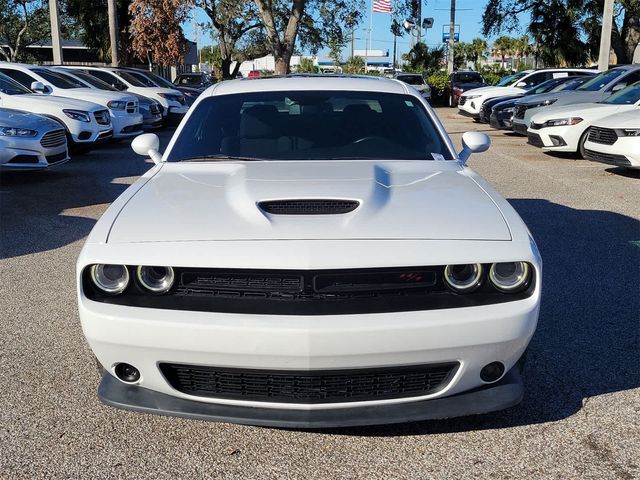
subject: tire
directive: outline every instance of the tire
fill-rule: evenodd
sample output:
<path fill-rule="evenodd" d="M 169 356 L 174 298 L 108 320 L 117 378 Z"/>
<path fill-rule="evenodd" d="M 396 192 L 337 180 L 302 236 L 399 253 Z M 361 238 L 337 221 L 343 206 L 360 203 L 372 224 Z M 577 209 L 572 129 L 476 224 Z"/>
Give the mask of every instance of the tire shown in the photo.
<path fill-rule="evenodd" d="M 585 159 L 586 159 L 585 150 L 585 149 L 584 145 L 588 137 L 589 132 L 589 128 L 586 128 L 588 129 L 584 132 L 580 138 L 578 145 L 577 154 L 580 158 Z"/>
<path fill-rule="evenodd" d="M 448 103 L 450 108 L 452 108 L 456 105 L 454 105 L 453 97 L 454 96 L 450 95 L 448 97 Z"/>

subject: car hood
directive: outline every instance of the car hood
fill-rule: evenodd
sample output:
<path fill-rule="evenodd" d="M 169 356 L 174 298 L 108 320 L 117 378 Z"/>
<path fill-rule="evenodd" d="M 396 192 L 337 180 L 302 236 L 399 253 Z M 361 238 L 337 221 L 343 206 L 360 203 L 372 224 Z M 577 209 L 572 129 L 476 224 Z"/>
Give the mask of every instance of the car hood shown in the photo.
<path fill-rule="evenodd" d="M 481 95 L 485 97 L 490 97 L 514 95 L 526 92 L 524 89 L 512 87 L 503 87 L 489 86 L 485 87 L 477 88 L 463 92 L 465 96 L 474 95 Z"/>
<path fill-rule="evenodd" d="M 27 110 L 39 113 L 45 109 L 48 114 L 51 110 L 72 109 L 87 111 L 104 110 L 103 106 L 92 102 L 73 98 L 39 94 L 24 94 L 22 95 L 7 95 L 3 101 L 3 105 L 7 107 L 17 108 L 23 110 Z"/>
<path fill-rule="evenodd" d="M 607 128 L 615 128 L 619 129 L 626 128 L 640 128 L 640 117 L 637 106 L 629 105 L 625 105 L 624 111 L 598 120 L 594 125 Z"/>
<path fill-rule="evenodd" d="M 159 170 L 126 204 L 113 223 L 108 239 L 108 243 L 230 240 L 349 239 L 418 239 L 511 240 L 510 231 L 501 212 L 487 192 L 476 183 L 467 170 L 462 170 L 455 161 L 357 161 L 307 161 L 209 162 L 164 163 Z M 270 215 L 257 205 L 264 200 L 341 199 L 359 201 L 360 205 L 352 213 L 324 215 Z"/>
<path fill-rule="evenodd" d="M 540 103 L 546 100 L 555 100 L 552 106 L 597 102 L 607 97 L 603 92 L 577 91 L 554 92 L 539 94 L 524 98 L 517 103 L 531 105 Z"/>
<path fill-rule="evenodd" d="M 135 93 L 146 96 L 153 95 L 157 95 L 161 93 L 166 94 L 179 95 L 183 95 L 179 90 L 173 89 L 157 87 L 141 87 L 133 86 L 128 88 L 128 93 Z"/>
<path fill-rule="evenodd" d="M 35 130 L 42 129 L 60 129 L 60 124 L 44 116 L 12 109 L 0 108 L 0 125 L 4 126 L 31 129 Z"/>
<path fill-rule="evenodd" d="M 553 105 L 542 109 L 531 118 L 536 123 L 543 123 L 549 120 L 567 117 L 578 117 L 582 118 L 586 121 L 590 121 L 610 115 L 620 111 L 624 111 L 633 106 L 623 105 L 615 105 L 600 103 L 585 103 L 581 104 L 563 105 L 559 106 Z"/>
<path fill-rule="evenodd" d="M 127 93 L 125 94 L 118 92 L 88 88 L 73 88 L 75 89 L 58 90 L 56 94 L 63 97 L 81 99 L 103 105 L 105 105 L 110 101 L 135 101 L 135 97 L 131 94 Z"/>
<path fill-rule="evenodd" d="M 484 84 L 479 82 L 468 82 L 466 83 L 455 83 L 454 86 L 455 87 L 459 88 L 466 92 L 468 90 L 475 89 L 484 88 Z"/>

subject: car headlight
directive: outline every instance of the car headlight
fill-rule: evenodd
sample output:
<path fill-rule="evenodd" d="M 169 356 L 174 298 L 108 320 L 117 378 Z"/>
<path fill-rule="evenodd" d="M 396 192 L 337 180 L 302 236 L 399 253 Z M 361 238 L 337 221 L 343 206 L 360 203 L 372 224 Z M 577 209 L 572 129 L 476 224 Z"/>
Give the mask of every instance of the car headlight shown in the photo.
<path fill-rule="evenodd" d="M 113 110 L 123 110 L 127 107 L 127 102 L 125 101 L 110 101 L 107 103 L 107 107 Z"/>
<path fill-rule="evenodd" d="M 464 97 L 468 100 L 478 98 L 482 96 L 480 95 L 469 95 Z"/>
<path fill-rule="evenodd" d="M 175 277 L 174 271 L 172 267 L 158 266 L 138 266 L 136 272 L 137 278 L 140 284 L 146 289 L 154 293 L 159 294 L 166 293 L 173 285 Z"/>
<path fill-rule="evenodd" d="M 183 95 L 179 95 L 167 93 L 158 93 L 159 96 L 166 99 L 166 100 L 173 101 L 181 103 L 185 101 L 184 97 Z"/>
<path fill-rule="evenodd" d="M 509 107 L 501 110 L 502 113 L 513 113 L 515 111 L 515 107 Z"/>
<path fill-rule="evenodd" d="M 630 129 L 616 129 L 616 134 L 620 137 L 640 137 L 640 128 L 634 128 Z"/>
<path fill-rule="evenodd" d="M 63 108 L 63 113 L 69 117 L 70 118 L 75 120 L 84 122 L 88 123 L 92 122 L 88 112 L 78 110 L 64 109 Z"/>
<path fill-rule="evenodd" d="M 554 104 L 557 100 L 558 99 L 548 99 L 544 101 L 536 104 L 534 105 L 529 106 L 529 108 L 535 108 L 542 107 Z"/>
<path fill-rule="evenodd" d="M 528 283 L 530 275 L 530 268 L 527 262 L 506 262 L 502 263 L 495 263 L 490 267 L 489 274 L 489 278 L 494 287 L 503 292 L 511 293 L 520 290 L 525 287 Z"/>
<path fill-rule="evenodd" d="M 471 292 L 479 287 L 482 279 L 482 264 L 462 264 L 460 265 L 447 265 L 444 270 L 444 280 L 448 287 L 454 291 L 461 293 L 467 293 Z"/>
<path fill-rule="evenodd" d="M 128 286 L 130 277 L 127 267 L 123 265 L 107 264 L 96 264 L 91 267 L 90 272 L 91 278 L 95 286 L 104 292 L 113 295 L 121 294 Z"/>
<path fill-rule="evenodd" d="M 543 127 L 568 126 L 576 125 L 583 121 L 583 119 L 579 117 L 567 117 L 569 118 L 554 119 L 546 121 L 543 125 Z"/>
<path fill-rule="evenodd" d="M 17 137 L 35 137 L 38 133 L 37 131 L 23 128 L 10 127 L 0 126 L 0 136 Z"/>

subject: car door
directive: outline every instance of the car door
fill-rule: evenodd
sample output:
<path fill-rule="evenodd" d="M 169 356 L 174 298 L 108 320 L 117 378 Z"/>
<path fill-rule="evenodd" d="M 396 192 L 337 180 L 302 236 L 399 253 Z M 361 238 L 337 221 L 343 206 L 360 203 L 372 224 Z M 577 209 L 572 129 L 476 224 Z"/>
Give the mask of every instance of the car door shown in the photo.
<path fill-rule="evenodd" d="M 545 81 L 552 78 L 552 72 L 543 71 L 541 72 L 537 72 L 530 75 L 526 77 L 515 85 L 516 87 L 521 88 L 529 89 L 540 84 Z"/>
<path fill-rule="evenodd" d="M 41 81 L 36 78 L 22 71 L 4 67 L 0 67 L 0 72 L 6 75 L 30 90 L 33 82 Z"/>

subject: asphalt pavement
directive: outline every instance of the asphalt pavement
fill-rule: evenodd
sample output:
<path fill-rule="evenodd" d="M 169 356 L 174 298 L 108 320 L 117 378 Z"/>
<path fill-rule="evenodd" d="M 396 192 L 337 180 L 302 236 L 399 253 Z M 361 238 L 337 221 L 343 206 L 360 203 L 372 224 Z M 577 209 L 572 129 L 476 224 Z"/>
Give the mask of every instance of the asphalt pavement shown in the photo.
<path fill-rule="evenodd" d="M 531 345 L 525 373 L 526 397 L 518 407 L 488 415 L 392 426 L 310 431 L 264 428 L 178 419 L 122 411 L 103 406 L 96 397 L 98 378 L 91 353 L 80 330 L 75 293 L 75 262 L 86 237 L 102 211 L 151 165 L 131 151 L 127 142 L 103 147 L 50 171 L 34 174 L 0 174 L 0 479 L 69 478 L 288 478 L 446 479 L 473 478 L 631 479 L 640 477 L 640 174 L 564 156 L 550 156 L 527 144 L 523 138 L 499 132 L 456 115 L 454 109 L 442 108 L 437 111 L 458 146 L 462 132 L 475 129 L 491 134 L 494 144 L 487 153 L 473 156 L 469 164 L 489 180 L 518 210 L 536 239 L 544 260 L 544 289 L 539 326 Z M 172 132 L 160 132 L 165 146 Z"/>

